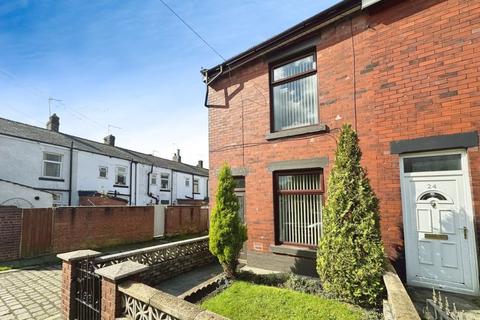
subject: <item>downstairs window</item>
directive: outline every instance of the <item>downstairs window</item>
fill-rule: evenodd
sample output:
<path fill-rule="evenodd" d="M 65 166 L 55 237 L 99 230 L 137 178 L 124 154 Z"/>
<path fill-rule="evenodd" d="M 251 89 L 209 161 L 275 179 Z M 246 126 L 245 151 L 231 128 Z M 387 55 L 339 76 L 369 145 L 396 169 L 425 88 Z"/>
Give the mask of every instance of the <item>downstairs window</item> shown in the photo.
<path fill-rule="evenodd" d="M 303 171 L 280 172 L 275 174 L 276 205 L 276 209 L 278 237 L 279 242 L 287 244 L 297 244 L 309 246 L 316 246 L 321 235 L 321 220 L 323 188 L 323 172 L 319 170 Z"/>

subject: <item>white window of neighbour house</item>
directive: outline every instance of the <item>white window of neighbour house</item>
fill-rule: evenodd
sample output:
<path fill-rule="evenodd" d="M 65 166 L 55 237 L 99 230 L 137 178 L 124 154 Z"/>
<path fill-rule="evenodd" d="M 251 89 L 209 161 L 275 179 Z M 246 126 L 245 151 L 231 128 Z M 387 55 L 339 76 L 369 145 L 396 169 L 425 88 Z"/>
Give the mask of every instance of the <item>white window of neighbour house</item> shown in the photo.
<path fill-rule="evenodd" d="M 59 154 L 44 152 L 43 157 L 43 176 L 46 177 L 61 178 L 62 166 L 62 161 L 63 155 Z"/>
<path fill-rule="evenodd" d="M 62 198 L 63 198 L 61 193 L 54 193 L 52 194 L 53 198 L 53 206 L 56 207 L 61 206 L 62 204 Z"/>
<path fill-rule="evenodd" d="M 155 174 L 151 174 L 150 177 L 150 184 L 153 185 L 157 185 L 157 175 Z"/>
<path fill-rule="evenodd" d="M 108 167 L 104 166 L 100 166 L 99 169 L 99 177 L 102 178 L 107 178 L 108 176 Z"/>
<path fill-rule="evenodd" d="M 163 190 L 169 190 L 169 177 L 170 177 L 169 173 L 161 173 L 160 189 L 161 188 Z"/>
<path fill-rule="evenodd" d="M 188 187 L 190 186 L 190 178 L 185 178 L 185 186 Z"/>
<path fill-rule="evenodd" d="M 127 169 L 126 167 L 122 167 L 118 166 L 117 168 L 116 166 L 116 175 L 115 184 L 118 185 L 126 185 L 127 179 L 126 175 Z"/>
<path fill-rule="evenodd" d="M 199 179 L 197 178 L 196 177 L 193 181 L 193 193 L 194 193 L 198 194 L 199 192 Z"/>

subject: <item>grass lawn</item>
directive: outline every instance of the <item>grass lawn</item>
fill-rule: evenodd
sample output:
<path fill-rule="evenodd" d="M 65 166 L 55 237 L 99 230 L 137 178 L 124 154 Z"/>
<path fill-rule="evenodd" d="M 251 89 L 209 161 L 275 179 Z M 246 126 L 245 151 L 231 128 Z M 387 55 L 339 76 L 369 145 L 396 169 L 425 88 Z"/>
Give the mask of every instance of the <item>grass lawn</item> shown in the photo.
<path fill-rule="evenodd" d="M 12 269 L 10 266 L 1 266 L 0 264 L 0 272 L 3 271 L 9 270 Z"/>
<path fill-rule="evenodd" d="M 312 319 L 319 320 L 323 319 L 328 320 L 348 320 L 365 319 L 366 315 L 362 310 L 341 302 L 326 299 L 316 296 L 293 291 L 292 290 L 252 284 L 247 282 L 240 281 L 236 281 L 229 287 L 217 295 L 203 302 L 202 307 L 234 320 L 267 319 L 277 320 L 284 319 L 300 319 L 305 320 Z"/>

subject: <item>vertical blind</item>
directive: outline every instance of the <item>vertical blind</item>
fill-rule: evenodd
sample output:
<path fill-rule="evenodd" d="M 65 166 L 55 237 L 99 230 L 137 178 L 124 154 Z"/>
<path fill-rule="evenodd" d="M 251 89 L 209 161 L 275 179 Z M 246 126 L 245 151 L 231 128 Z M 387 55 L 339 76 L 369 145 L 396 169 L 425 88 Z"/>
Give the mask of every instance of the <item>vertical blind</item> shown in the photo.
<path fill-rule="evenodd" d="M 279 240 L 283 242 L 310 245 L 317 245 L 321 230 L 322 191 L 321 186 L 321 172 L 290 175 L 278 175 L 278 205 L 279 227 Z"/>
<path fill-rule="evenodd" d="M 317 124 L 318 120 L 317 93 L 317 75 L 310 72 L 316 70 L 316 65 L 313 54 L 312 55 L 273 69 L 273 97 L 274 131 L 283 130 L 298 127 Z M 287 80 L 292 77 L 291 81 Z M 304 73 L 305 77 L 301 77 Z"/>

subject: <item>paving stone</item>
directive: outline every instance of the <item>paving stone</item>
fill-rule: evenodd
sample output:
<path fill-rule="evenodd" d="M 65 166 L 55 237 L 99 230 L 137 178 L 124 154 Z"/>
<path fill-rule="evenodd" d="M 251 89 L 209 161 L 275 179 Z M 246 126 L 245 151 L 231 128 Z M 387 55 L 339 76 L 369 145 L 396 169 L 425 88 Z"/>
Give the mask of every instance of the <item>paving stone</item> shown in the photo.
<path fill-rule="evenodd" d="M 0 273 L 0 281 L 2 285 L 0 292 L 0 319 L 5 320 L 40 319 L 61 319 L 60 313 L 61 277 L 61 270 L 59 266 L 51 266 L 47 267 L 42 267 L 20 270 L 12 272 Z"/>

